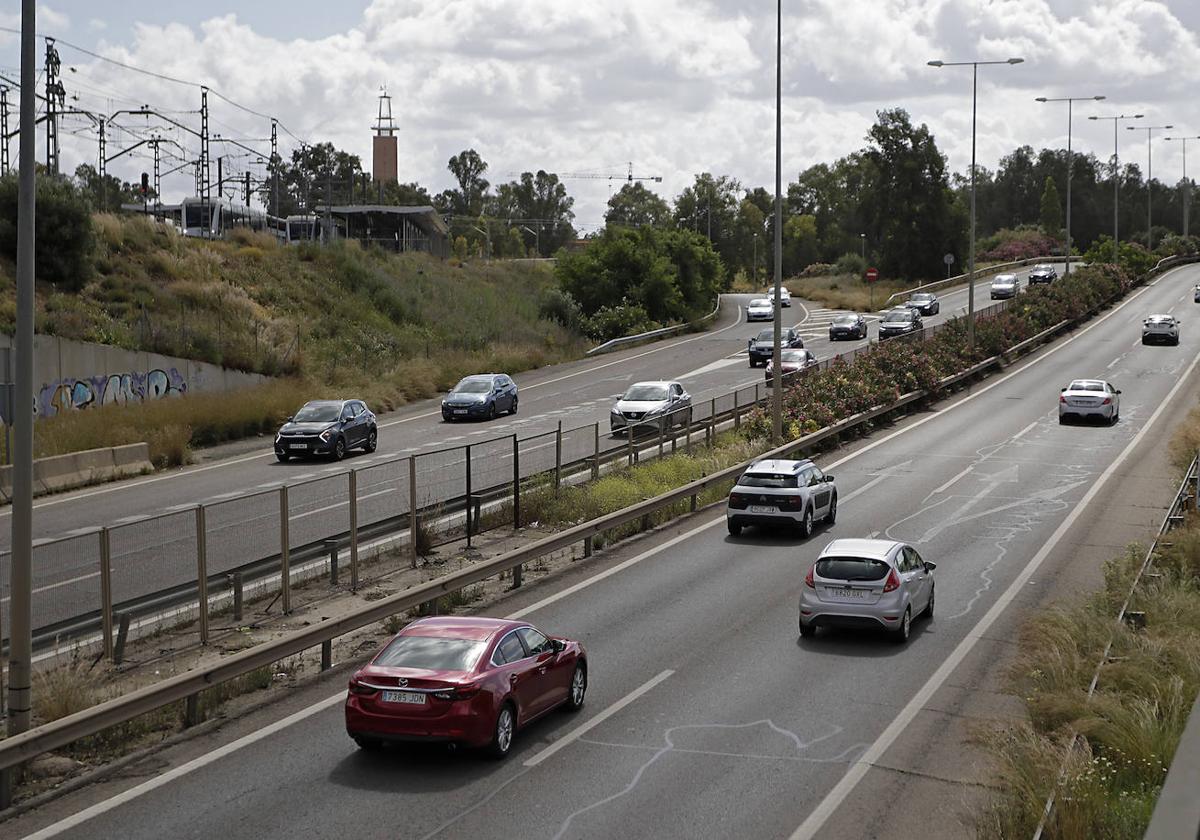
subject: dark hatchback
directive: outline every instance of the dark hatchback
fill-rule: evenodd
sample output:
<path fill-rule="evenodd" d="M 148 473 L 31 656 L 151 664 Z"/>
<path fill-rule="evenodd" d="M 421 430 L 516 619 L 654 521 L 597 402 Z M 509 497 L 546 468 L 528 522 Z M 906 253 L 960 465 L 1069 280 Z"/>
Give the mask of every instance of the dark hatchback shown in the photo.
<path fill-rule="evenodd" d="M 749 361 L 751 368 L 766 364 L 773 359 L 774 339 L 774 327 L 761 331 L 756 338 L 749 339 L 748 346 Z M 789 327 L 781 329 L 781 348 L 803 348 L 804 344 L 802 338 L 794 327 Z"/>
<path fill-rule="evenodd" d="M 321 455 L 341 460 L 350 449 L 361 447 L 367 453 L 376 451 L 378 430 L 376 417 L 361 400 L 320 400 L 308 402 L 280 428 L 275 440 L 274 448 L 277 459 L 283 463 L 294 457 Z"/>
<path fill-rule="evenodd" d="M 516 414 L 518 409 L 518 391 L 516 383 L 506 374 L 481 374 L 464 377 L 442 400 L 441 409 L 443 420 L 448 422 L 460 419 L 478 418 L 493 419 L 501 412 Z"/>
<path fill-rule="evenodd" d="M 1052 265 L 1046 264 L 1038 264 L 1030 272 L 1028 278 L 1029 285 L 1042 284 L 1052 284 L 1058 277 L 1057 271 Z"/>
<path fill-rule="evenodd" d="M 879 323 L 879 336 L 881 340 L 914 333 L 923 328 L 923 322 L 919 313 L 915 308 L 901 307 L 887 312 Z"/>
<path fill-rule="evenodd" d="M 830 324 L 829 331 L 829 337 L 830 341 L 841 339 L 862 339 L 867 337 L 868 327 L 865 317 L 861 314 L 851 313 L 836 316 Z"/>

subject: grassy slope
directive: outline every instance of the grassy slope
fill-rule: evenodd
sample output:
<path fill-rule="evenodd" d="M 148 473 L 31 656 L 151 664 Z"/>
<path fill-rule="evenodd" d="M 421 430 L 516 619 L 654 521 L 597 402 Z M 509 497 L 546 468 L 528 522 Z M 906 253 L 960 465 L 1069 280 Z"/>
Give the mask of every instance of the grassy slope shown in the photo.
<path fill-rule="evenodd" d="M 463 374 L 488 370 L 520 371 L 579 355 L 581 340 L 537 316 L 541 292 L 555 281 L 547 266 L 535 263 L 441 261 L 422 254 L 393 255 L 343 242 L 327 248 L 278 246 L 271 237 L 244 233 L 233 241 L 203 242 L 178 236 L 143 219 L 96 216 L 97 242 L 94 277 L 80 294 L 67 294 L 45 285 L 37 289 L 38 332 L 185 357 L 292 378 L 248 395 L 191 397 L 164 403 L 83 411 L 37 423 L 39 455 L 148 439 L 159 463 L 185 459 L 188 447 L 268 430 L 308 398 L 355 394 L 380 411 L 445 390 Z M 15 309 L 14 265 L 0 262 L 0 329 L 12 333 Z"/>

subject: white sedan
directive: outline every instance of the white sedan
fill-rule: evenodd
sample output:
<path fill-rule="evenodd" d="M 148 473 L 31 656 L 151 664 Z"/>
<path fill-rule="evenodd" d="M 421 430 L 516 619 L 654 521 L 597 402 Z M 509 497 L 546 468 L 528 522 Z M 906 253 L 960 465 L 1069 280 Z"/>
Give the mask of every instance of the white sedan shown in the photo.
<path fill-rule="evenodd" d="M 791 296 L 789 290 L 785 287 L 781 286 L 779 295 L 782 307 L 787 308 L 791 306 Z M 772 287 L 768 289 L 768 295 L 773 302 L 775 295 L 773 285 Z"/>
<path fill-rule="evenodd" d="M 1179 321 L 1170 314 L 1155 314 L 1147 317 L 1143 324 L 1141 341 L 1143 345 L 1155 342 L 1162 342 L 1173 345 L 1179 345 Z"/>
<path fill-rule="evenodd" d="M 746 315 L 747 321 L 764 320 L 769 321 L 774 319 L 774 304 L 772 300 L 767 298 L 752 299 L 747 306 Z"/>
<path fill-rule="evenodd" d="M 1101 380 L 1083 379 L 1073 381 L 1066 387 L 1061 390 L 1059 402 L 1059 424 L 1066 423 L 1068 418 L 1090 419 L 1099 418 L 1113 425 L 1119 420 L 1119 396 L 1122 392 L 1110 383 Z"/>

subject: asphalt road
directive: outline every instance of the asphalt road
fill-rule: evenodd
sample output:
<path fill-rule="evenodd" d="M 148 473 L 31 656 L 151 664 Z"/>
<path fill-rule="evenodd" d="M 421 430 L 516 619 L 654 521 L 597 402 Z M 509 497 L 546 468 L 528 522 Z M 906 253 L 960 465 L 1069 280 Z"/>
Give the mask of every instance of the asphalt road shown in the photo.
<path fill-rule="evenodd" d="M 1200 280 L 1200 268 L 1186 267 L 1169 273 L 1053 347 L 957 397 L 819 462 L 838 478 L 840 520 L 805 542 L 787 534 L 747 532 L 736 541 L 726 535 L 720 510 L 704 514 L 660 535 L 514 599 L 496 612 L 521 611 L 545 630 L 582 639 L 590 654 L 591 689 L 582 716 L 555 715 L 520 734 L 511 758 L 501 765 L 436 749 L 397 750 L 374 756 L 358 751 L 343 732 L 338 694 L 320 685 L 271 715 L 238 724 L 248 738 L 181 768 L 166 757 L 145 789 L 126 778 L 64 800 L 13 824 L 22 834 L 66 818 L 46 836 L 281 838 L 304 837 L 802 837 L 819 836 L 824 817 L 850 807 L 885 826 L 887 816 L 871 813 L 879 792 L 844 780 L 886 751 L 895 729 L 976 640 L 1014 632 L 1006 608 L 1132 445 L 1165 430 L 1149 424 L 1166 400 L 1189 380 L 1200 357 L 1200 330 L 1185 329 L 1180 347 L 1141 347 L 1139 322 L 1149 312 L 1192 312 L 1191 286 Z M 875 535 L 907 540 L 937 564 L 937 617 L 916 624 L 909 644 L 901 647 L 870 633 L 822 633 L 810 640 L 798 639 L 796 598 L 805 571 L 829 538 Z M 1078 377 L 1104 377 L 1123 389 L 1120 422 L 1114 426 L 1057 424 L 1058 388 Z M 631 554 L 624 567 L 573 592 L 562 589 Z M 272 728 L 269 720 L 297 712 Z"/>
<path fill-rule="evenodd" d="M 564 438 L 564 458 L 570 460 L 593 452 L 592 422 L 606 423 L 610 405 L 632 381 L 676 378 L 685 384 L 698 407 L 738 387 L 763 381 L 763 371 L 747 367 L 745 341 L 770 324 L 746 324 L 743 308 L 752 295 L 726 295 L 717 321 L 709 331 L 518 375 L 521 399 L 520 414 L 491 422 L 445 424 L 435 399 L 417 403 L 380 419 L 379 449 L 372 455 L 356 454 L 341 463 L 301 461 L 277 464 L 267 440 L 261 452 L 47 498 L 35 503 L 35 539 L 68 541 L 35 549 L 35 626 L 43 627 L 99 607 L 99 526 L 109 526 L 114 600 L 117 604 L 195 578 L 195 505 L 207 504 L 209 573 L 225 571 L 279 551 L 279 486 L 289 485 L 289 542 L 294 548 L 349 529 L 347 470 L 359 469 L 360 527 L 409 509 L 407 466 L 398 457 L 471 443 L 477 447 L 473 457 L 477 489 L 488 473 L 496 483 L 511 475 L 511 449 L 508 442 L 482 443 L 504 435 L 547 435 L 523 456 L 522 472 L 552 467 L 556 425 L 578 430 Z M 867 341 L 829 343 L 828 324 L 839 312 L 797 300 L 785 313 L 805 338 L 806 346 L 822 359 L 866 345 Z M 463 494 L 462 455 L 458 452 L 419 460 L 418 504 Z M 930 326 L 965 311 L 968 291 L 964 288 L 943 295 L 941 313 L 924 320 Z M 0 575 L 7 580 L 9 530 L 0 526 Z M 976 308 L 989 306 L 988 281 L 979 282 L 976 291 Z"/>

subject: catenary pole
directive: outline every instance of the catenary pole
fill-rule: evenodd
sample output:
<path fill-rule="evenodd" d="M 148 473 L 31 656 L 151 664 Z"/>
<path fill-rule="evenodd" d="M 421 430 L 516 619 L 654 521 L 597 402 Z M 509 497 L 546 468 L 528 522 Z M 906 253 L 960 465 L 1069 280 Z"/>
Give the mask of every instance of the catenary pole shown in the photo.
<path fill-rule="evenodd" d="M 781 187 L 781 52 L 782 30 L 782 0 L 777 0 L 777 45 L 775 193 L 774 256 L 774 321 L 773 350 L 772 443 L 779 444 L 782 440 L 782 396 L 781 363 L 782 308 L 781 297 L 782 275 L 782 210 Z"/>

